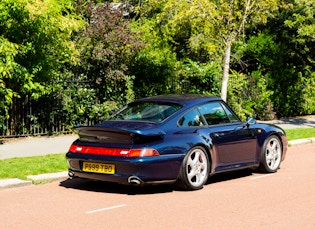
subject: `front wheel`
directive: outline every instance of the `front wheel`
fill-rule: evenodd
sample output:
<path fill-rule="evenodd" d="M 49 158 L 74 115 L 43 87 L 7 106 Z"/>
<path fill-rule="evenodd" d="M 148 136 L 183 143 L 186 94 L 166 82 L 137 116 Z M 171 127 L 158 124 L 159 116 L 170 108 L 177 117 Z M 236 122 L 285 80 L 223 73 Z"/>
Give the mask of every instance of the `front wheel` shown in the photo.
<path fill-rule="evenodd" d="M 273 135 L 267 138 L 264 143 L 261 154 L 260 165 L 259 169 L 264 172 L 276 172 L 280 165 L 282 156 L 282 146 L 280 141 L 278 137 Z"/>
<path fill-rule="evenodd" d="M 203 186 L 207 181 L 209 173 L 210 167 L 209 158 L 204 148 L 200 147 L 194 147 L 189 151 L 185 157 L 181 166 L 178 179 L 176 183 L 177 187 L 178 187 L 185 190 L 195 190 L 203 188 Z"/>

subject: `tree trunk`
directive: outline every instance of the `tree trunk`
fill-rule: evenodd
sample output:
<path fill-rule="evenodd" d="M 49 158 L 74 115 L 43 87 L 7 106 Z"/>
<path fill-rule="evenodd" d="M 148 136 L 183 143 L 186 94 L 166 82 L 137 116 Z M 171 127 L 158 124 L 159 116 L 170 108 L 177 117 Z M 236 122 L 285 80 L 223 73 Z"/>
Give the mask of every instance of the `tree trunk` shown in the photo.
<path fill-rule="evenodd" d="M 221 97 L 225 102 L 227 99 L 227 94 L 228 82 L 229 76 L 230 62 L 231 46 L 231 42 L 227 42 L 227 43 L 224 55 L 224 62 L 223 75 L 222 82 L 221 93 Z"/>

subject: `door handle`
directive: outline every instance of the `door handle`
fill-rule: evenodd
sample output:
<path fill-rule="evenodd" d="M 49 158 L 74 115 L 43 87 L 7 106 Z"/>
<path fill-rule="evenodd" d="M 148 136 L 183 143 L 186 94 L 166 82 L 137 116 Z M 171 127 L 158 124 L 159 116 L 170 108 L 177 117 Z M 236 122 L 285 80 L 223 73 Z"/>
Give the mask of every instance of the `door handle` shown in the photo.
<path fill-rule="evenodd" d="M 217 138 L 220 138 L 224 136 L 224 133 L 216 133 L 213 135 Z"/>

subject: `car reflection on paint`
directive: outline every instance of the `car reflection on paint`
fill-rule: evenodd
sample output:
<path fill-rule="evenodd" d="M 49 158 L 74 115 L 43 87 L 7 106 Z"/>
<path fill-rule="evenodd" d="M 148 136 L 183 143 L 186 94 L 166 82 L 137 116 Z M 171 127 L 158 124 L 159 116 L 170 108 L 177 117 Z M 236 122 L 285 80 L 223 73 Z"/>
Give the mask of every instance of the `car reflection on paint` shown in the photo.
<path fill-rule="evenodd" d="M 92 126 L 82 126 L 76 127 L 79 137 L 71 146 L 66 156 L 69 168 L 69 177 L 87 178 L 123 184 L 137 185 L 167 183 L 173 183 L 181 189 L 190 190 L 201 189 L 207 181 L 208 177 L 217 173 L 247 168 L 258 169 L 262 171 L 272 173 L 277 171 L 286 154 L 287 148 L 287 139 L 283 130 L 276 126 L 264 124 L 258 124 L 255 119 L 249 118 L 246 122 L 242 122 L 225 102 L 221 98 L 199 95 L 161 95 L 137 100 L 127 105 L 103 122 Z"/>

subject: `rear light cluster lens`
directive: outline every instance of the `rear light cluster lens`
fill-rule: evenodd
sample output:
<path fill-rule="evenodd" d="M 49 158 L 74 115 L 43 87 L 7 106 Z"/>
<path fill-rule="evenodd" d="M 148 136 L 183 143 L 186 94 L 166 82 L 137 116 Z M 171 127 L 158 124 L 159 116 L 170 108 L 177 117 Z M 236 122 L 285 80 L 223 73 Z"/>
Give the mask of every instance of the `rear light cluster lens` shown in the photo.
<path fill-rule="evenodd" d="M 100 147 L 88 146 L 81 146 L 73 144 L 72 144 L 69 150 L 69 152 L 85 154 L 104 155 L 109 156 L 113 156 L 134 157 L 141 157 L 158 156 L 160 155 L 158 151 L 154 149 L 147 148 L 141 149 L 133 149 L 113 148 Z"/>

